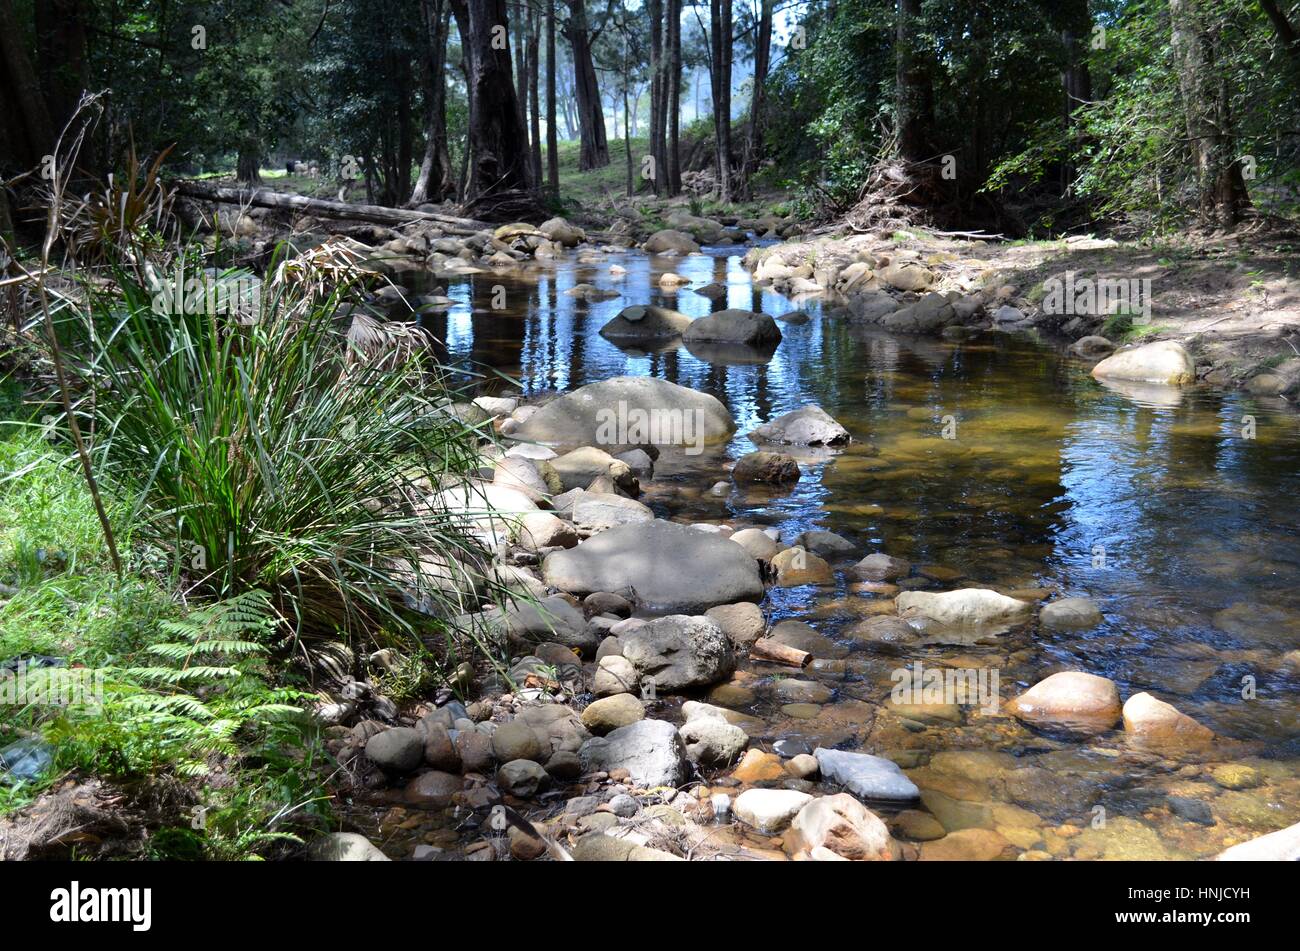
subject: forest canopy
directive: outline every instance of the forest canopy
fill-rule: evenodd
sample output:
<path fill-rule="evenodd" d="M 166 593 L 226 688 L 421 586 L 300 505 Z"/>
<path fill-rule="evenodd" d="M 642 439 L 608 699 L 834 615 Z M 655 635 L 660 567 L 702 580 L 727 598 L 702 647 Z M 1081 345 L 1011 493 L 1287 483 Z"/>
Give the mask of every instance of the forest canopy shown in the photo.
<path fill-rule="evenodd" d="M 168 168 L 180 176 L 230 174 L 255 185 L 265 171 L 301 166 L 328 181 L 352 181 L 368 202 L 394 206 L 476 200 L 510 191 L 560 204 L 559 152 L 573 142 L 580 172 L 626 161 L 628 193 L 679 194 L 685 172 L 699 173 L 691 187 L 725 202 L 766 190 L 791 190 L 812 217 L 843 216 L 865 199 L 902 198 L 936 221 L 1034 236 L 1117 223 L 1155 231 L 1190 221 L 1230 229 L 1252 208 L 1288 212 L 1296 173 L 1300 44 L 1296 6 L 1271 0 L 744 0 L 274 0 L 0 0 L 0 115 L 7 133 L 0 147 L 7 219 L 84 92 L 103 92 L 104 111 L 81 161 L 97 177 L 122 167 L 128 155 L 154 156 L 169 148 Z M 880 173 L 889 161 L 905 163 L 902 182 Z"/>

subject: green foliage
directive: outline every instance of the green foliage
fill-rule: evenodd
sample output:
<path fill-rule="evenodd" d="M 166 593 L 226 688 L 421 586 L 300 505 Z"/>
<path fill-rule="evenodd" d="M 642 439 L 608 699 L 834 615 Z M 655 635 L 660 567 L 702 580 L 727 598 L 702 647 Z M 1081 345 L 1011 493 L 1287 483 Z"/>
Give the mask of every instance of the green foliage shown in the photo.
<path fill-rule="evenodd" d="M 163 623 L 162 630 L 178 640 L 151 645 L 146 650 L 163 662 L 145 666 L 116 666 L 99 669 L 105 683 L 103 698 L 98 703 L 72 706 L 47 729 L 62 765 L 110 775 L 137 775 L 169 766 L 184 777 L 206 774 L 209 756 L 237 756 L 236 736 L 245 730 L 260 731 L 277 718 L 302 718 L 303 692 L 267 686 L 265 658 L 277 620 L 266 593 L 255 591 L 194 610 L 187 618 Z"/>
<path fill-rule="evenodd" d="M 43 734 L 56 750 L 55 769 L 33 783 L 0 783 L 0 815 L 25 806 L 70 769 L 128 781 L 162 775 L 202 777 L 215 767 L 223 781 L 205 785 L 202 828 L 192 828 L 189 815 L 177 826 L 158 830 L 148 846 L 155 857 L 233 859 L 268 855 L 296 841 L 294 830 L 306 824 L 317 829 L 330 823 L 319 733 L 302 708 L 307 695 L 287 682 L 269 651 L 278 644 L 277 617 L 262 591 L 202 606 L 186 615 L 156 581 L 134 573 L 118 579 L 106 566 L 98 525 L 80 474 L 45 427 L 23 423 L 30 412 L 7 390 L 3 415 L 19 421 L 0 425 L 0 571 L 0 580 L 18 590 L 0 598 L 0 659 L 22 654 L 49 654 L 63 658 L 69 667 L 28 674 L 28 684 L 73 676 L 84 687 L 103 689 L 93 702 L 64 708 L 36 702 L 6 708 L 0 723 L 0 746 L 26 734 Z M 35 560 L 28 553 L 41 549 L 63 551 L 67 557 Z"/>
<path fill-rule="evenodd" d="M 120 295 L 96 293 L 88 310 L 67 310 L 61 319 L 80 351 L 92 355 L 84 382 L 95 386 L 96 469 L 113 495 L 131 504 L 130 539 L 158 568 L 199 594 L 229 598 L 260 587 L 271 592 L 276 608 L 299 631 L 316 635 L 370 631 L 382 626 L 414 636 L 422 622 L 407 606 L 402 592 L 419 592 L 437 616 L 454 616 L 471 609 L 458 586 L 430 579 L 452 557 L 471 572 L 487 560 L 464 519 L 429 502 L 430 482 L 461 476 L 477 465 L 478 431 L 449 411 L 450 395 L 417 336 L 388 334 L 373 324 L 354 324 L 378 351 L 367 353 L 336 314 L 343 287 L 284 276 L 265 285 L 249 313 L 202 312 L 159 316 L 148 293 L 125 275 L 118 275 Z"/>
<path fill-rule="evenodd" d="M 1058 116 L 1044 116 L 1023 147 L 1006 154 L 990 175 L 987 187 L 996 191 L 1035 181 L 1067 162 L 1074 169 L 1073 188 L 1099 215 L 1130 221 L 1147 233 L 1164 233 L 1186 221 L 1192 211 L 1196 177 L 1179 85 L 1181 69 L 1172 56 L 1168 3 L 1163 0 L 1136 0 L 1106 6 L 1099 17 L 1106 28 L 1104 47 L 1088 51 L 1095 90 L 1094 101 L 1075 111 L 1076 135 L 1063 136 Z M 1297 152 L 1290 133 L 1298 107 L 1296 73 L 1280 52 L 1268 21 L 1254 0 L 1208 0 L 1199 6 L 1212 27 L 1216 75 L 1233 119 L 1236 154 L 1251 156 L 1256 178 L 1247 182 L 1253 200 L 1284 214 L 1294 212 Z"/>
<path fill-rule="evenodd" d="M 826 23 L 823 11 L 812 12 L 804 22 L 810 39 L 806 51 L 790 50 L 770 78 L 769 101 L 783 103 L 783 108 L 769 110 L 771 127 L 765 137 L 774 151 L 773 183 L 805 190 L 798 209 L 804 213 L 818 206 L 847 207 L 853 203 L 880 146 L 881 121 L 886 111 L 893 70 L 889 16 L 884 4 L 860 1 L 836 5 L 833 20 Z"/>

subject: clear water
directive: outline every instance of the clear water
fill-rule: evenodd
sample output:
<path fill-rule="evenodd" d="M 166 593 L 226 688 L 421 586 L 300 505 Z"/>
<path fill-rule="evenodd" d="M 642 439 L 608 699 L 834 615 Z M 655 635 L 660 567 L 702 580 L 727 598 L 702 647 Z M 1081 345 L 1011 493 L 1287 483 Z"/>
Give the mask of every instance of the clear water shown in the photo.
<path fill-rule="evenodd" d="M 585 267 L 569 260 L 511 277 L 487 273 L 438 282 L 458 304 L 445 313 L 422 317 L 456 366 L 491 366 L 517 379 L 525 393 L 572 388 L 620 374 L 657 376 L 722 398 L 738 423 L 737 436 L 718 453 L 662 459 L 646 500 L 664 517 L 779 527 L 787 537 L 814 526 L 840 533 L 860 547 L 958 571 L 963 577 L 931 588 L 973 584 L 1092 597 L 1106 614 L 1103 625 L 1080 634 L 1023 629 L 990 644 L 938 645 L 916 653 L 927 662 L 997 666 L 1004 699 L 1058 668 L 1084 669 L 1114 679 L 1123 695 L 1147 689 L 1214 729 L 1223 739 L 1208 753 L 1160 755 L 1128 749 L 1119 733 L 1086 742 L 1041 736 L 1005 718 L 965 715 L 962 724 L 921 729 L 861 712 L 888 695 L 890 670 L 903 661 L 857 650 L 819 674 L 837 695 L 811 720 L 788 720 L 775 703 L 759 700 L 745 710 L 767 720 L 771 739 L 791 735 L 917 757 L 917 777 L 945 785 L 925 757 L 952 749 L 998 750 L 1016 757 L 1014 770 L 1053 770 L 1057 791 L 1025 798 L 1026 775 L 980 780 L 978 796 L 1028 807 L 1046 823 L 1089 825 L 1097 802 L 1154 830 L 1170 855 L 1206 855 L 1229 843 L 1300 820 L 1300 662 L 1286 653 L 1300 649 L 1300 418 L 1286 404 L 1205 390 L 1116 392 L 1094 382 L 1085 365 L 1030 337 L 989 334 L 970 342 L 894 336 L 851 323 L 817 300 L 798 304 L 752 285 L 735 249 L 713 249 L 704 256 L 668 260 L 626 251 Z M 726 306 L 783 314 L 801 308 L 813 318 L 803 325 L 781 324 L 784 339 L 768 363 L 712 365 L 679 345 L 650 353 L 621 349 L 597 333 L 621 308 L 636 303 L 662 304 L 696 317 Z M 804 458 L 804 477 L 792 491 L 709 496 L 706 489 L 725 475 L 723 463 L 755 448 L 744 435 L 769 418 L 812 402 L 847 426 L 856 441 L 841 453 Z M 802 618 L 831 638 L 874 609 L 842 579 L 831 587 L 773 588 L 764 606 L 771 619 Z M 1167 813 L 1163 797 L 1184 792 L 1212 804 L 1215 826 L 1188 823 Z M 726 283 L 727 300 L 714 303 L 686 288 L 664 294 L 657 277 L 671 269 L 700 284 Z M 1209 776 L 1216 764 L 1253 764 L 1263 779 L 1249 790 L 1226 790 Z M 616 290 L 620 297 L 591 303 L 562 293 L 580 282 Z M 505 288 L 505 309 L 492 309 L 493 296 Z M 767 671 L 755 671 L 759 696 Z M 940 437 L 955 422 L 957 439 Z"/>

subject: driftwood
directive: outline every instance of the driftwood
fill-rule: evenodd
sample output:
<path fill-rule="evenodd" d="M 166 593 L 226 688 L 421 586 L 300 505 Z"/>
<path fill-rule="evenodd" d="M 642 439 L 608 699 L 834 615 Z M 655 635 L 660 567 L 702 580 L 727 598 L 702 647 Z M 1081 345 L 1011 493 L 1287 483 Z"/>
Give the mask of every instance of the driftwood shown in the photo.
<path fill-rule="evenodd" d="M 770 662 L 802 668 L 809 666 L 813 656 L 808 652 L 780 643 L 771 638 L 760 638 L 751 645 L 750 652 L 751 659 Z"/>
<path fill-rule="evenodd" d="M 209 183 L 183 180 L 175 183 L 176 193 L 187 198 L 249 206 L 291 210 L 318 217 L 363 221 L 392 226 L 425 221 L 436 223 L 443 231 L 452 234 L 471 235 L 490 227 L 486 222 L 438 213 L 312 198 L 294 194 L 279 193 L 266 189 L 254 189 L 217 185 Z"/>

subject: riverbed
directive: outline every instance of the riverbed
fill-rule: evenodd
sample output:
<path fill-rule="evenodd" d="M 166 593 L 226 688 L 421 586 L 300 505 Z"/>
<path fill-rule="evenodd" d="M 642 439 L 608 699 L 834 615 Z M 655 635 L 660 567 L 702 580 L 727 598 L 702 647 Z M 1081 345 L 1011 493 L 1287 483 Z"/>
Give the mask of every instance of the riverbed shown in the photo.
<path fill-rule="evenodd" d="M 923 790 L 922 807 L 949 831 L 995 828 L 1020 850 L 1059 858 L 1200 857 L 1300 819 L 1300 653 L 1300 417 L 1281 402 L 1200 388 L 1117 391 L 1092 380 L 1088 365 L 1030 334 L 987 333 L 967 341 L 893 335 L 857 323 L 820 298 L 797 302 L 755 286 L 739 260 L 744 248 L 712 248 L 688 258 L 661 258 L 630 251 L 501 275 L 428 276 L 427 288 L 443 287 L 455 306 L 422 317 L 450 366 L 505 374 L 529 397 L 623 375 L 650 375 L 717 396 L 730 408 L 738 429 L 729 444 L 694 455 L 666 451 L 643 498 L 660 517 L 777 529 L 787 539 L 812 528 L 839 533 L 865 554 L 881 550 L 920 567 L 903 587 L 992 587 L 1028 598 L 1088 597 L 1102 609 L 1103 623 L 1080 632 L 1049 631 L 1032 624 L 999 637 L 928 643 L 901 656 L 867 650 L 842 634 L 855 621 L 888 610 L 888 591 L 866 592 L 838 572 L 832 586 L 771 587 L 762 607 L 770 622 L 801 619 L 837 643 L 836 656 L 817 661 L 809 673 L 834 691 L 830 700 L 792 713 L 763 689 L 779 671 L 742 664 L 727 706 L 766 725 L 755 740 L 858 749 L 893 757 Z M 1110 677 L 1124 696 L 1148 690 L 1212 729 L 1220 738 L 1208 752 L 1135 749 L 1119 731 L 1086 740 L 1044 734 L 975 706 L 896 715 L 886 706 L 895 669 L 915 664 L 996 670 L 1003 701 L 1062 668 Z M 709 362 L 679 343 L 650 352 L 620 348 L 597 333 L 623 306 L 656 303 L 698 317 L 727 306 L 809 318 L 780 324 L 784 339 L 768 360 Z M 744 435 L 769 419 L 812 402 L 847 427 L 854 441 L 841 451 L 796 453 L 804 473 L 793 489 L 710 492 L 728 463 L 756 447 Z M 618 295 L 597 301 L 564 293 L 583 283 Z M 725 297 L 713 301 L 689 289 L 715 282 L 726 285 Z M 666 270 L 691 281 L 672 293 L 657 283 Z M 1208 815 L 1183 801 L 1205 802 Z"/>

